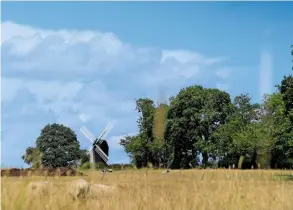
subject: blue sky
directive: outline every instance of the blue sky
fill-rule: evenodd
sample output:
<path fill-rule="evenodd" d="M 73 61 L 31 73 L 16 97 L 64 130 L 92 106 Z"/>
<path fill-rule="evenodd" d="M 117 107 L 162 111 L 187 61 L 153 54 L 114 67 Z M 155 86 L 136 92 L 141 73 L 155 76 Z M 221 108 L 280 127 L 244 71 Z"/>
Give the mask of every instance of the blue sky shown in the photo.
<path fill-rule="evenodd" d="M 77 134 L 82 148 L 89 148 L 89 142 L 78 132 L 81 126 L 85 125 L 97 136 L 109 121 L 115 126 L 108 136 L 111 163 L 128 162 L 128 157 L 118 143 L 119 139 L 126 134 L 132 135 L 137 132 L 136 120 L 138 116 L 135 110 L 135 99 L 141 97 L 150 97 L 157 100 L 175 95 L 180 89 L 189 85 L 199 84 L 208 87 L 218 87 L 230 93 L 232 97 L 242 93 L 249 93 L 255 102 L 259 102 L 263 93 L 270 93 L 275 90 L 274 86 L 280 82 L 283 76 L 291 73 L 290 47 L 293 42 L 293 2 L 187 2 L 183 3 L 175 2 L 65 2 L 30 3 L 24 2 L 3 2 L 2 7 L 2 39 L 1 43 L 2 57 L 2 165 L 19 167 L 26 166 L 20 158 L 26 147 L 33 145 L 42 128 L 48 123 L 62 123 L 72 128 Z"/>

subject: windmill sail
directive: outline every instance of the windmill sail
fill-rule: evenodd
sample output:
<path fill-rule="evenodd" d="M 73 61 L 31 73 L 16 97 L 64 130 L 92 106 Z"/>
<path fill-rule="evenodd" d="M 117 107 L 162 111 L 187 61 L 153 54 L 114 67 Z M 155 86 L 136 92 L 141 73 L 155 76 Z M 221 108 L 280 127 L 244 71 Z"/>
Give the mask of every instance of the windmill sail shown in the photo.
<path fill-rule="evenodd" d="M 109 123 L 98 138 L 97 139 L 98 143 L 100 143 L 104 140 L 101 138 L 106 138 L 107 135 L 112 128 L 113 127 L 111 123 Z"/>
<path fill-rule="evenodd" d="M 80 130 L 87 138 L 93 142 L 95 141 L 95 138 L 86 127 L 82 127 Z"/>

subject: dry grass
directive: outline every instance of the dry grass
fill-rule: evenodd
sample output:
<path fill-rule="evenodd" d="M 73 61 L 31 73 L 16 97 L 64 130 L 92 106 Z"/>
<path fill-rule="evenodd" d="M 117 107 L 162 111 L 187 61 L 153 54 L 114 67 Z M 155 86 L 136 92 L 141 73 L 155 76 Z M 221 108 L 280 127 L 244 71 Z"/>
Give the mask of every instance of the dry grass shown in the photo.
<path fill-rule="evenodd" d="M 162 174 L 162 171 L 156 170 L 149 170 L 146 177 L 144 169 L 134 171 L 125 171 L 108 173 L 102 181 L 100 172 L 88 172 L 89 176 L 83 178 L 92 183 L 113 184 L 117 184 L 121 187 L 119 193 L 112 195 L 101 195 L 97 198 L 74 202 L 67 196 L 66 191 L 68 182 L 79 178 L 75 177 L 54 177 L 46 178 L 48 182 L 52 183 L 48 197 L 44 197 L 29 201 L 27 198 L 27 187 L 29 182 L 33 180 L 44 180 L 46 177 L 24 177 L 22 178 L 2 177 L 2 210 L 29 209 L 38 209 L 36 210 L 49 209 L 55 210 L 62 209 L 110 209 L 141 210 L 139 209 L 153 210 L 158 209 L 162 210 L 169 209 L 187 210 L 192 209 L 201 210 L 199 209 L 248 210 L 293 210 L 293 181 L 277 180 L 273 178 L 278 174 L 291 174 L 293 177 L 293 171 L 256 171 L 220 170 L 205 170 L 172 171 L 166 175 Z"/>

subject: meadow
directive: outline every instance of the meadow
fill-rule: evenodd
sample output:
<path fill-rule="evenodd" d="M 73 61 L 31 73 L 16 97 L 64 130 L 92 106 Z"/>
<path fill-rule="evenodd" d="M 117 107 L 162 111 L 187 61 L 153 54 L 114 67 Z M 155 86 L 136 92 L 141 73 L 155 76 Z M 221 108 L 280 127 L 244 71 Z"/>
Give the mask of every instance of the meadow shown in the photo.
<path fill-rule="evenodd" d="M 111 173 L 107 173 L 103 178 L 101 173 L 97 171 L 87 171 L 88 176 L 82 178 L 93 184 L 98 183 L 110 185 L 117 184 L 120 188 L 119 193 L 99 195 L 96 199 L 89 199 L 76 201 L 72 201 L 66 192 L 69 182 L 80 177 L 2 177 L 2 193 L 1 198 L 3 210 L 38 209 L 36 210 L 49 209 L 59 210 L 95 209 L 116 210 L 120 209 L 131 210 L 152 210 L 156 209 L 165 210 L 173 209 L 180 210 L 187 210 L 191 209 L 198 210 L 204 209 L 209 210 L 221 209 L 226 210 L 234 210 L 238 209 L 243 210 L 293 210 L 293 170 L 224 170 L 220 169 L 214 170 L 173 170 L 164 175 L 162 170 L 141 170 L 115 171 Z M 28 202 L 27 189 L 28 183 L 37 180 L 46 180 L 52 184 L 48 195 Z"/>

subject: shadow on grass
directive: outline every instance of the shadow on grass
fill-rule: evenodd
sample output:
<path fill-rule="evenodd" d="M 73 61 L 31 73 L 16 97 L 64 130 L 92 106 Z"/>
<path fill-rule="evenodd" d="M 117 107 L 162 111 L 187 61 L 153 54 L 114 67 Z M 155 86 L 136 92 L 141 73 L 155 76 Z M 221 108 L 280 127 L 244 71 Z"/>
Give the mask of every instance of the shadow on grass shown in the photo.
<path fill-rule="evenodd" d="M 273 176 L 273 179 L 277 181 L 293 181 L 293 175 L 289 174 L 281 174 Z"/>

